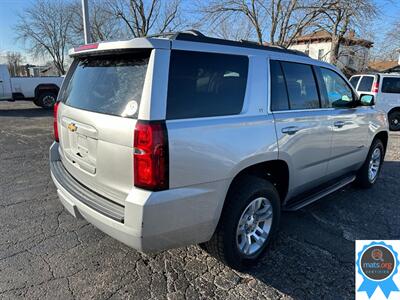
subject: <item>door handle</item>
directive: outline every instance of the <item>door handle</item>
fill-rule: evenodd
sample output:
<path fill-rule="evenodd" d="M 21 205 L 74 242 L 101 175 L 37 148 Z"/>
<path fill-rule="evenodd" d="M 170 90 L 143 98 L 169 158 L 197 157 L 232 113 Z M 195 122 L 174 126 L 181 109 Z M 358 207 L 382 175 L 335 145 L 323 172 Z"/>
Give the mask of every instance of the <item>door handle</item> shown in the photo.
<path fill-rule="evenodd" d="M 342 128 L 345 124 L 345 122 L 343 121 L 336 121 L 335 123 L 334 121 L 334 126 L 338 128 Z"/>
<path fill-rule="evenodd" d="M 288 127 L 282 128 L 281 132 L 285 134 L 292 135 L 298 132 L 299 130 L 300 129 L 296 126 L 290 126 Z"/>

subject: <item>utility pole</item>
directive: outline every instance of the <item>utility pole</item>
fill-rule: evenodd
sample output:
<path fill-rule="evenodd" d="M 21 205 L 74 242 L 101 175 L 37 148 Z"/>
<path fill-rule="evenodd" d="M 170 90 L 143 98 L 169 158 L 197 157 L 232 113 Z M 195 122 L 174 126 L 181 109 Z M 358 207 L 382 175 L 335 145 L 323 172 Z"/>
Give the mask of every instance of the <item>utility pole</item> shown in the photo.
<path fill-rule="evenodd" d="M 85 44 L 87 44 L 91 42 L 90 37 L 90 28 L 89 17 L 88 4 L 88 0 L 82 0 L 82 16 L 83 20 L 84 36 Z"/>

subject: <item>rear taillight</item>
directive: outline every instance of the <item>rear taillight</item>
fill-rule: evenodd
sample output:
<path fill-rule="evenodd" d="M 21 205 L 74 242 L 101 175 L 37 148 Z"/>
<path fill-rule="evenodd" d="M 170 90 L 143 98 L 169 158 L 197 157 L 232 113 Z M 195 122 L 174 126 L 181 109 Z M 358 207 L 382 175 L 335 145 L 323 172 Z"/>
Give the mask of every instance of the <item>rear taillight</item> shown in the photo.
<path fill-rule="evenodd" d="M 379 89 L 379 82 L 374 82 L 372 88 L 372 92 L 374 93 L 378 93 Z"/>
<path fill-rule="evenodd" d="M 61 102 L 56 102 L 54 106 L 53 117 L 54 136 L 54 140 L 57 142 L 59 142 L 58 124 L 58 111 L 59 103 Z"/>
<path fill-rule="evenodd" d="M 138 120 L 136 124 L 134 135 L 134 185 L 137 187 L 149 190 L 156 191 L 168 189 L 169 181 L 169 168 L 168 145 L 167 129 L 164 121 L 159 121 L 151 122 Z"/>

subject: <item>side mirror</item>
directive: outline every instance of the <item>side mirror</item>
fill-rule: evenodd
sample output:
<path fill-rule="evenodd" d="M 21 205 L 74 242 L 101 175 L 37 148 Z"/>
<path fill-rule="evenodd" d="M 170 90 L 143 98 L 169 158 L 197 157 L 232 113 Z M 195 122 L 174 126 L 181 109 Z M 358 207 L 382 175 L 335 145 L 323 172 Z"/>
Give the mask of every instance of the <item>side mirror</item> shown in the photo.
<path fill-rule="evenodd" d="M 359 99 L 360 100 L 360 104 L 363 106 L 373 106 L 375 104 L 374 100 L 374 96 L 372 95 L 366 94 L 362 94 Z"/>

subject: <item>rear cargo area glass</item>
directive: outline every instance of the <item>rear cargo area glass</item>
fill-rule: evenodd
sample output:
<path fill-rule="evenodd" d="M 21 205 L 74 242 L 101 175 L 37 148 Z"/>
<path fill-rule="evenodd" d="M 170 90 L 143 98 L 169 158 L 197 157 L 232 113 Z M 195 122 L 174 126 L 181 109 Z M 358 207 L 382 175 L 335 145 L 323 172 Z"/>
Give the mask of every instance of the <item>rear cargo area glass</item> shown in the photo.
<path fill-rule="evenodd" d="M 249 62 L 248 57 L 244 56 L 212 53 L 206 53 L 175 50 L 171 54 L 169 75 L 167 109 L 167 119 L 177 119 L 219 116 L 239 114 L 242 111 L 246 89 Z"/>
<path fill-rule="evenodd" d="M 149 54 L 147 51 L 146 53 L 117 55 L 97 56 L 80 58 L 73 65 L 74 71 L 68 83 L 66 88 L 62 94 L 61 99 L 66 105 L 77 108 L 94 112 L 125 117 L 136 118 L 138 113 L 144 82 L 148 64 Z"/>
<path fill-rule="evenodd" d="M 390 78 L 391 77 L 387 77 L 383 78 L 382 86 L 382 90 L 381 88 L 382 93 L 400 93 L 400 78 L 394 78 L 396 77 Z"/>

